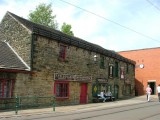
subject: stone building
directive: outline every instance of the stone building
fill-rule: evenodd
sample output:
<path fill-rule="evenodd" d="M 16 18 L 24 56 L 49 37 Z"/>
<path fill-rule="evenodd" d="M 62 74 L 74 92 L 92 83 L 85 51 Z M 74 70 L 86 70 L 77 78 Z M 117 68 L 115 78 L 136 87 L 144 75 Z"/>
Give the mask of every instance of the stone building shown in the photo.
<path fill-rule="evenodd" d="M 1 22 L 0 26 L 6 41 L 18 55 L 22 59 L 24 64 L 28 66 L 27 73 L 23 73 L 19 74 L 15 77 L 14 87 L 13 91 L 12 96 L 51 96 L 55 95 L 56 99 L 56 103 L 63 103 L 65 102 L 69 104 L 83 104 L 87 103 L 92 102 L 92 97 L 98 93 L 103 90 L 107 91 L 111 91 L 113 95 L 117 98 L 123 98 L 127 96 L 134 95 L 134 76 L 135 62 L 126 58 L 125 58 L 113 51 L 107 50 L 95 44 L 86 41 L 76 37 L 72 37 L 65 34 L 61 32 L 32 22 L 18 16 L 8 11 Z"/>
<path fill-rule="evenodd" d="M 24 75 L 25 73 L 25 78 L 29 77 L 29 74 L 27 73 L 30 73 L 29 67 L 27 66 L 21 58 L 13 49 L 8 43 L 0 41 L 0 109 L 7 104 L 7 101 L 11 101 L 7 99 L 10 99 L 13 95 L 13 91 L 18 88 L 15 88 L 15 82 L 16 84 L 20 81 L 18 80 L 23 80 Z"/>

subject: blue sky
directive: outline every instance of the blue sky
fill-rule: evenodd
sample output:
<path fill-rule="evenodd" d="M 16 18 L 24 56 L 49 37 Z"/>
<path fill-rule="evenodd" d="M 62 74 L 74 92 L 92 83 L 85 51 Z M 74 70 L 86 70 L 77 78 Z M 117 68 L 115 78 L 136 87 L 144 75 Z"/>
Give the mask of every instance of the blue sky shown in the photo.
<path fill-rule="evenodd" d="M 72 25 L 72 29 L 76 37 L 78 37 L 85 40 L 99 45 L 107 49 L 118 51 L 132 50 L 137 49 L 151 48 L 160 46 L 160 0 L 37 0 L 39 1 L 33 0 L 0 0 L 0 22 L 7 10 L 18 15 L 22 17 L 27 18 L 29 12 L 35 10 L 36 6 L 37 6 L 41 3 L 45 3 L 47 4 L 52 3 L 53 13 L 56 17 L 56 19 L 60 27 L 64 21 L 65 22 Z M 80 9 L 74 6 L 82 8 Z M 87 10 L 85 11 L 81 9 Z"/>

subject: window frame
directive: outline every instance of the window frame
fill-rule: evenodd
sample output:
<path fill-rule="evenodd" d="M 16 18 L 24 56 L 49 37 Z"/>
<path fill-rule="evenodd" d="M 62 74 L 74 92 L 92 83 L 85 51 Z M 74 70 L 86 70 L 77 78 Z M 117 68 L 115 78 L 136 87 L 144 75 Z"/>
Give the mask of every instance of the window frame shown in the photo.
<path fill-rule="evenodd" d="M 59 49 L 60 47 L 59 52 L 59 58 L 62 60 L 66 60 L 66 52 L 67 46 L 60 44 L 60 45 Z"/>
<path fill-rule="evenodd" d="M 120 69 L 120 79 L 125 79 L 125 67 L 121 66 Z"/>
<path fill-rule="evenodd" d="M 126 73 L 129 74 L 129 64 L 127 64 L 126 67 Z"/>
<path fill-rule="evenodd" d="M 56 98 L 65 98 L 66 99 L 66 98 L 69 98 L 70 92 L 69 92 L 69 81 L 59 81 L 59 80 L 57 80 L 54 82 L 54 94 Z M 58 85 L 60 85 L 60 87 L 64 87 L 64 85 L 68 85 L 66 86 L 67 88 L 61 88 L 57 91 L 58 88 Z M 63 89 L 65 89 L 66 90 L 65 93 L 64 92 L 62 92 L 63 91 Z M 59 94 L 58 96 L 57 94 Z M 65 96 L 64 94 L 66 94 Z M 61 90 L 60 90 L 61 89 Z M 60 92 L 61 91 L 61 92 Z"/>
<path fill-rule="evenodd" d="M 105 57 L 104 56 L 100 56 L 100 68 L 103 69 L 105 68 Z"/>
<path fill-rule="evenodd" d="M 115 77 L 119 77 L 119 63 L 117 62 L 115 62 L 115 71 L 114 71 L 115 73 Z"/>
<path fill-rule="evenodd" d="M 113 78 L 114 76 L 114 68 L 113 64 L 109 64 L 108 72 L 108 76 L 109 78 Z"/>
<path fill-rule="evenodd" d="M 0 79 L 0 99 L 6 99 L 14 97 L 13 96 L 13 92 L 15 80 L 11 79 Z"/>

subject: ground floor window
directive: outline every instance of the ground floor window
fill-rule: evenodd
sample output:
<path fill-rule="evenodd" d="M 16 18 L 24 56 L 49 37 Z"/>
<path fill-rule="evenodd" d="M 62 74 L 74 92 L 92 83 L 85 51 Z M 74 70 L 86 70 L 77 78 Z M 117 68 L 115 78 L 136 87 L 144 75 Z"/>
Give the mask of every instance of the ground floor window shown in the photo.
<path fill-rule="evenodd" d="M 112 93 L 111 85 L 108 85 L 108 90 L 107 91 Z"/>
<path fill-rule="evenodd" d="M 130 95 L 131 93 L 131 84 L 125 84 L 123 87 L 123 95 Z"/>
<path fill-rule="evenodd" d="M 56 97 L 60 97 L 64 98 L 69 97 L 69 82 L 57 81 L 56 81 L 54 85 L 54 93 Z"/>
<path fill-rule="evenodd" d="M 129 84 L 130 85 L 126 85 L 126 92 L 128 95 L 131 94 L 131 85 Z"/>
<path fill-rule="evenodd" d="M 13 94 L 13 92 L 14 80 L 12 80 L 0 79 L 0 98 L 11 98 Z"/>

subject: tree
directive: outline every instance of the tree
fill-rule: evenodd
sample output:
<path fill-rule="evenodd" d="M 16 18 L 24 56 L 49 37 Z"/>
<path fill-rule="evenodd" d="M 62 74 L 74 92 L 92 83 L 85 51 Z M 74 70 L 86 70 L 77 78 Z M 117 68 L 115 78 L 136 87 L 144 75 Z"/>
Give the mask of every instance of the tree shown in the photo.
<path fill-rule="evenodd" d="M 53 16 L 52 13 L 53 12 L 51 8 L 52 6 L 52 4 L 49 4 L 47 5 L 43 3 L 37 6 L 35 11 L 31 11 L 29 14 L 29 17 L 28 17 L 30 21 L 46 26 L 50 27 L 51 28 L 58 29 L 58 24 L 55 19 L 56 17 L 56 15 Z"/>
<path fill-rule="evenodd" d="M 58 24 L 55 19 L 56 17 L 56 15 L 53 16 L 52 13 L 53 12 L 51 6 L 52 8 L 52 4 L 45 5 L 47 4 L 43 3 L 41 4 L 40 4 L 37 6 L 35 11 L 31 11 L 29 14 L 28 19 L 33 22 L 36 23 L 46 26 L 51 28 L 58 29 Z M 63 24 L 61 28 L 61 30 L 62 32 L 72 36 L 74 36 L 73 32 L 71 30 L 72 26 L 71 28 L 71 25 L 64 23 Z"/>
<path fill-rule="evenodd" d="M 71 25 L 67 24 L 64 22 L 61 28 L 61 31 L 66 34 L 72 36 L 74 36 L 73 32 L 71 30 L 72 26 L 71 28 Z"/>

